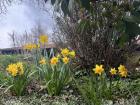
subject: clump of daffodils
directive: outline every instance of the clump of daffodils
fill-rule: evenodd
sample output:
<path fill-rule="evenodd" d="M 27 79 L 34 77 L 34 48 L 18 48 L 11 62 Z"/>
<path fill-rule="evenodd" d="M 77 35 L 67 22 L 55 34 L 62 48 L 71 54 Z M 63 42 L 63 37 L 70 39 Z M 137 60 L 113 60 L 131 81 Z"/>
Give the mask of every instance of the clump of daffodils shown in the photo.
<path fill-rule="evenodd" d="M 22 47 L 26 50 L 32 50 L 37 48 L 38 46 L 36 44 L 32 43 L 27 43 L 29 44 L 26 44 Z"/>
<path fill-rule="evenodd" d="M 71 52 L 68 48 L 63 48 L 65 49 L 61 49 L 61 52 L 57 54 L 57 55 L 52 57 L 50 60 L 50 61 L 47 62 L 54 66 L 58 64 L 59 62 L 63 62 L 64 64 L 68 64 L 72 58 L 75 58 L 75 54 L 76 56 L 75 51 L 72 50 Z M 43 59 L 40 59 L 39 64 L 41 65 L 45 65 L 47 61 L 45 58 L 41 58 Z"/>
<path fill-rule="evenodd" d="M 31 50 L 35 49 L 40 48 L 40 45 L 44 45 L 43 46 L 47 44 L 48 42 L 48 36 L 46 35 L 39 35 L 38 42 L 39 43 L 25 43 L 27 44 L 23 45 L 23 49 L 31 51 Z"/>
<path fill-rule="evenodd" d="M 63 50 L 62 48 L 60 54 L 58 54 L 50 59 L 50 64 L 53 65 L 57 65 L 58 62 L 61 61 L 65 64 L 68 64 L 69 63 L 71 58 L 74 58 L 76 54 L 75 55 L 75 51 L 72 50 L 71 52 L 68 48 L 64 48 Z"/>
<path fill-rule="evenodd" d="M 71 51 L 67 48 L 63 48 L 65 49 L 61 49 L 61 53 L 62 57 L 67 57 L 74 58 L 76 55 L 74 50 Z M 60 55 L 60 54 L 59 53 L 59 55 Z"/>
<path fill-rule="evenodd" d="M 118 68 L 120 76 L 122 77 L 126 77 L 128 74 L 128 72 L 125 66 L 124 65 L 120 65 Z"/>
<path fill-rule="evenodd" d="M 24 73 L 23 63 L 22 62 L 18 62 L 13 64 L 8 65 L 8 67 L 6 69 L 8 72 L 10 74 L 15 77 L 15 76 L 19 75 L 23 75 Z"/>
<path fill-rule="evenodd" d="M 116 68 L 111 68 L 111 70 L 109 71 L 112 76 L 115 75 L 119 74 L 121 77 L 127 77 L 128 73 L 128 72 L 125 66 L 124 65 L 120 65 L 118 68 L 118 70 L 114 69 Z M 94 73 L 100 75 L 104 72 L 104 70 L 103 65 L 100 65 L 96 64 L 95 68 L 93 68 Z"/>

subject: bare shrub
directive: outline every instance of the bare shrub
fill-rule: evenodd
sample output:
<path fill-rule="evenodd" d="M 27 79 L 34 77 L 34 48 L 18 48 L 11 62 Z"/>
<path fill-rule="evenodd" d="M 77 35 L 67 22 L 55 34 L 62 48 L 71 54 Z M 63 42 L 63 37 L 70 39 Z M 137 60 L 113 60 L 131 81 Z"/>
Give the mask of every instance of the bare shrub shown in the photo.
<path fill-rule="evenodd" d="M 122 8 L 121 8 L 119 3 L 115 8 L 117 10 L 114 10 L 113 3 L 109 2 L 104 2 L 104 5 L 101 4 L 97 2 L 95 6 L 94 3 L 92 9 L 93 7 L 94 14 L 91 14 L 86 11 L 87 10 L 81 9 L 80 10 L 77 6 L 75 9 L 70 16 L 71 17 L 65 17 L 61 15 L 57 15 L 56 18 L 57 25 L 58 30 L 55 30 L 54 34 L 54 42 L 58 45 L 56 46 L 65 47 L 69 47 L 75 50 L 77 54 L 77 58 L 79 58 L 78 63 L 84 67 L 84 68 L 88 68 L 93 67 L 96 63 L 104 64 L 107 68 L 111 66 L 116 67 L 120 64 L 124 64 L 126 61 L 127 55 L 132 47 L 130 46 L 134 43 L 128 42 L 127 42 L 122 45 L 118 42 L 121 37 L 124 33 L 119 29 L 118 28 L 120 24 L 121 22 L 122 24 L 122 19 L 125 14 L 126 11 Z"/>

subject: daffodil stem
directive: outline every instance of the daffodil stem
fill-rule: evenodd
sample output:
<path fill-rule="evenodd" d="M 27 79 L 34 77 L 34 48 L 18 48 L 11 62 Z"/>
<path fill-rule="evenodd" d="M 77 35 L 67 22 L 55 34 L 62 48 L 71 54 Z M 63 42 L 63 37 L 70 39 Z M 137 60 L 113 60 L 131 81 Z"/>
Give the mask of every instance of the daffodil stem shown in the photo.
<path fill-rule="evenodd" d="M 96 78 L 96 92 L 98 92 L 98 77 L 96 76 L 95 80 Z"/>
<path fill-rule="evenodd" d="M 112 98 L 112 75 L 110 78 L 110 98 Z"/>

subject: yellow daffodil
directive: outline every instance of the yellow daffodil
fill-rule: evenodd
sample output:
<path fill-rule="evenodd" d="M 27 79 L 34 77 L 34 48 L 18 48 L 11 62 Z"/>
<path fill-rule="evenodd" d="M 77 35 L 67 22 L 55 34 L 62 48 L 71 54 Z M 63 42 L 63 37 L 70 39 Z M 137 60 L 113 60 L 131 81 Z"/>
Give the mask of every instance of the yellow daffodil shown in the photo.
<path fill-rule="evenodd" d="M 53 57 L 50 61 L 50 62 L 52 65 L 56 65 L 58 62 L 58 58 L 57 57 Z"/>
<path fill-rule="evenodd" d="M 43 58 L 38 62 L 42 65 L 45 65 L 46 64 L 46 60 L 47 59 Z"/>
<path fill-rule="evenodd" d="M 75 51 L 71 51 L 70 53 L 69 51 L 69 55 L 72 57 L 75 57 Z"/>
<path fill-rule="evenodd" d="M 43 58 L 39 61 L 39 64 L 44 65 L 46 64 L 46 60 L 47 59 Z"/>
<path fill-rule="evenodd" d="M 26 44 L 22 47 L 26 50 L 32 50 L 38 47 L 36 46 L 38 45 L 31 43 L 27 43 L 29 44 Z"/>
<path fill-rule="evenodd" d="M 125 71 L 120 72 L 120 76 L 123 77 L 127 77 L 128 73 L 126 69 Z"/>
<path fill-rule="evenodd" d="M 69 62 L 69 58 L 67 57 L 65 57 L 62 59 L 65 65 L 66 64 Z"/>
<path fill-rule="evenodd" d="M 69 49 L 66 48 L 61 50 L 61 54 L 65 57 L 65 56 L 69 55 Z"/>
<path fill-rule="evenodd" d="M 44 65 L 46 64 L 46 60 L 47 59 L 43 58 L 39 61 L 39 64 Z"/>
<path fill-rule="evenodd" d="M 12 76 L 16 76 L 18 71 L 17 69 L 13 69 L 11 73 Z"/>
<path fill-rule="evenodd" d="M 18 63 L 11 64 L 10 63 L 6 69 L 10 75 L 11 74 L 12 76 L 23 75 L 24 74 L 24 70 L 23 63 L 21 62 L 16 62 Z"/>
<path fill-rule="evenodd" d="M 48 36 L 46 35 L 40 35 L 39 38 L 39 42 L 43 45 L 47 44 L 48 42 Z"/>
<path fill-rule="evenodd" d="M 18 72 L 18 68 L 16 64 L 12 64 L 8 65 L 9 66 L 5 69 L 13 76 L 16 76 Z"/>
<path fill-rule="evenodd" d="M 19 62 L 15 65 L 17 65 L 19 75 L 23 75 L 24 71 L 23 64 L 22 62 Z"/>
<path fill-rule="evenodd" d="M 120 65 L 118 68 L 120 76 L 122 77 L 126 77 L 128 73 L 126 67 L 124 65 Z"/>
<path fill-rule="evenodd" d="M 116 75 L 117 71 L 115 68 L 111 68 L 110 72 L 112 76 L 113 75 Z"/>
<path fill-rule="evenodd" d="M 96 63 L 96 66 L 93 70 L 95 73 L 96 74 L 102 75 L 101 74 L 104 70 L 103 65 L 97 65 Z"/>
<path fill-rule="evenodd" d="M 121 65 L 118 67 L 119 73 L 125 71 L 126 69 L 124 65 Z"/>

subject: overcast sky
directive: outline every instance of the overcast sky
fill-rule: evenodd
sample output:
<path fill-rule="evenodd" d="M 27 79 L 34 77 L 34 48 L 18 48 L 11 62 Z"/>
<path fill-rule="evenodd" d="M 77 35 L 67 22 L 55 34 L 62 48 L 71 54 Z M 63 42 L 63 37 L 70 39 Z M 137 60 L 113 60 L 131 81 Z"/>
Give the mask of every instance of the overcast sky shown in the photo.
<path fill-rule="evenodd" d="M 25 0 L 25 2 L 21 3 L 17 3 L 12 5 L 7 8 L 8 10 L 6 14 L 0 16 L 0 48 L 7 48 L 11 47 L 10 39 L 8 35 L 8 33 L 10 33 L 14 31 L 18 33 L 22 33 L 26 31 L 25 30 L 29 32 L 36 24 L 40 23 L 46 31 L 47 34 L 51 36 L 53 25 L 54 27 L 54 20 L 52 18 L 52 8 L 50 4 L 48 2 L 46 6 L 48 11 L 48 12 L 43 11 L 43 10 L 39 8 L 43 6 L 34 5 L 36 4 L 31 1 L 35 1 L 33 0 Z"/>

